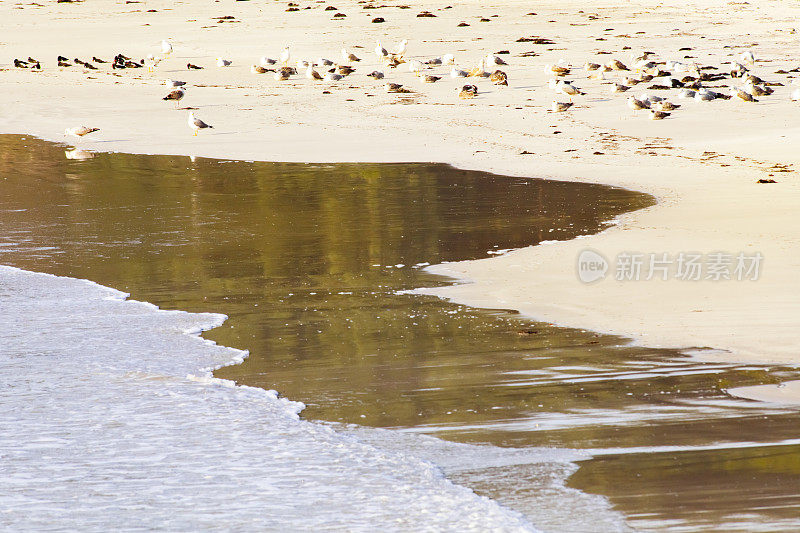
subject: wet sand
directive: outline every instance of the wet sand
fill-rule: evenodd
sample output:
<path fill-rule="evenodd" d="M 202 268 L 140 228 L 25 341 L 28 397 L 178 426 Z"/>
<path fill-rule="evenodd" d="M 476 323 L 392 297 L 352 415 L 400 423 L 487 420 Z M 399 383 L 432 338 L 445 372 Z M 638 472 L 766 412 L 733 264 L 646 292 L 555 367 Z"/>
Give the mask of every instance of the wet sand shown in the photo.
<path fill-rule="evenodd" d="M 245 364 L 219 369 L 217 376 L 281 392 L 286 397 L 307 403 L 303 417 L 336 423 L 335 428 L 369 438 L 348 424 L 392 428 L 411 435 L 427 434 L 459 442 L 521 448 L 546 457 L 543 447 L 579 449 L 591 457 L 569 481 L 571 487 L 606 496 L 634 527 L 700 527 L 737 521 L 755 526 L 791 518 L 797 499 L 789 481 L 775 487 L 773 472 L 796 465 L 797 412 L 729 397 L 728 388 L 797 379 L 797 372 L 789 368 L 710 363 L 672 351 L 630 346 L 627 339 L 538 323 L 504 311 L 478 311 L 430 297 L 395 293 L 421 284 L 450 284 L 419 269 L 427 262 L 459 259 L 548 238 L 570 238 L 603 228 L 602 220 L 650 203 L 648 197 L 602 187 L 512 179 L 427 165 L 291 165 L 111 154 L 84 161 L 66 160 L 61 146 L 3 136 L 2 260 L 25 268 L 94 279 L 165 307 L 228 313 L 229 321 L 206 335 L 224 345 L 251 350 Z M 554 466 L 545 459 L 492 466 L 478 462 L 450 466 L 438 456 L 450 478 L 558 530 L 575 524 L 541 510 L 575 505 L 575 521 L 586 513 L 585 502 L 562 485 L 573 471 L 568 463 Z M 764 486 L 781 502 L 766 509 L 750 495 Z M 659 481 L 665 461 L 674 466 L 674 476 Z M 725 486 L 740 486 L 746 478 L 748 490 L 729 493 Z M 643 484 L 631 484 L 631 471 L 636 471 Z M 415 439 L 397 445 L 420 446 Z"/>

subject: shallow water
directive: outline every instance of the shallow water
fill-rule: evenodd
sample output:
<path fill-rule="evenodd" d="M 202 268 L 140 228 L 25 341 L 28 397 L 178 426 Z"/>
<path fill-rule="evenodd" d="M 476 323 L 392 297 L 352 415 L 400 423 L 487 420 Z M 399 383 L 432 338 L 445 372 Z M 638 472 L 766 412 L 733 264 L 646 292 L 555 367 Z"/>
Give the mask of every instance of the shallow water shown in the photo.
<path fill-rule="evenodd" d="M 626 340 L 531 322 L 501 311 L 479 311 L 397 291 L 446 282 L 419 269 L 425 263 L 481 257 L 492 251 L 595 232 L 619 212 L 649 205 L 650 197 L 605 187 L 500 177 L 435 165 L 290 165 L 112 154 L 83 161 L 67 160 L 58 145 L 1 136 L 0 262 L 29 269 L 91 279 L 167 308 L 227 313 L 231 320 L 204 336 L 252 353 L 244 364 L 218 370 L 216 376 L 280 391 L 283 396 L 306 403 L 305 418 L 390 428 L 466 442 L 535 449 L 542 446 L 589 449 L 594 454 L 568 482 L 573 487 L 603 495 L 637 528 L 695 529 L 735 522 L 756 529 L 800 517 L 800 484 L 773 483 L 775 468 L 794 471 L 800 463 L 797 445 L 740 448 L 742 442 L 774 443 L 795 437 L 797 413 L 731 398 L 723 392 L 726 387 L 767 382 L 794 375 L 787 369 L 696 362 L 675 352 L 627 346 Z M 573 472 L 565 462 L 527 462 L 497 465 L 442 464 L 449 477 L 526 513 L 536 524 L 554 529 L 590 530 L 592 521 L 559 522 L 555 512 L 542 510 L 541 492 L 551 478 L 562 479 Z M 591 505 L 579 493 L 560 487 L 554 495 L 572 514 Z M 768 488 L 772 506 L 753 501 L 747 492 Z M 379 439 L 381 447 L 394 447 L 392 439 Z M 367 438 L 362 429 L 338 426 Z"/>

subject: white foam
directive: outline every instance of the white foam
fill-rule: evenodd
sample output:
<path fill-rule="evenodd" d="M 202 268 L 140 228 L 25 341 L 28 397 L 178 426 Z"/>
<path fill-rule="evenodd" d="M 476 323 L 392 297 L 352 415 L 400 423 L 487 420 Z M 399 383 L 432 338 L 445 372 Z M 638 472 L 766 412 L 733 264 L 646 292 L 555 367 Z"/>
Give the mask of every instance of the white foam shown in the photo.
<path fill-rule="evenodd" d="M 162 311 L 149 304 L 127 300 L 125 294 L 90 282 L 0 267 L 0 460 L 4 481 L 0 491 L 0 530 L 45 530 L 94 531 L 154 529 L 184 531 L 210 530 L 307 531 L 320 530 L 375 531 L 533 531 L 524 517 L 445 479 L 435 466 L 401 450 L 383 450 L 323 425 L 299 420 L 301 404 L 282 399 L 273 391 L 238 386 L 211 376 L 211 369 L 243 359 L 245 352 L 219 346 L 195 335 L 223 323 L 224 315 Z"/>

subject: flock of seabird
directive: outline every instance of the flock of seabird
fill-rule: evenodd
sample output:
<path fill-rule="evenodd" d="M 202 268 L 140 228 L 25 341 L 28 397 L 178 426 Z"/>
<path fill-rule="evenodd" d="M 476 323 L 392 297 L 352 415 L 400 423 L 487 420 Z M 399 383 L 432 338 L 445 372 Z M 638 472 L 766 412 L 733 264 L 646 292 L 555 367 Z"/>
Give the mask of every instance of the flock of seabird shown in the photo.
<path fill-rule="evenodd" d="M 630 67 L 617 58 L 603 63 L 586 62 L 583 67 L 587 79 L 609 84 L 611 94 L 623 94 L 637 86 L 646 86 L 648 91 L 636 96 L 627 96 L 627 106 L 634 111 L 648 111 L 652 120 L 665 119 L 681 106 L 652 92 L 677 90 L 677 98 L 706 102 L 722 99 L 735 99 L 745 102 L 757 102 L 759 98 L 773 93 L 771 86 L 783 84 L 763 80 L 751 72 L 757 60 L 751 51 L 742 52 L 726 71 L 721 68 L 671 60 L 658 60 L 653 52 L 646 51 L 630 58 Z M 416 75 L 422 83 L 437 83 L 447 74 L 436 75 L 430 71 L 439 67 L 450 68 L 449 77 L 453 79 L 488 79 L 493 85 L 508 86 L 508 74 L 496 67 L 509 65 L 500 55 L 507 52 L 485 55 L 471 70 L 457 67 L 453 53 L 427 59 L 410 59 L 406 57 L 409 40 L 403 40 L 390 52 L 378 40 L 373 52 L 384 70 L 373 70 L 365 76 L 382 81 L 386 76 L 385 69 L 403 69 Z M 277 58 L 263 57 L 249 69 L 254 74 L 272 73 L 275 81 L 286 81 L 302 73 L 307 80 L 333 83 L 344 79 L 358 70 L 353 65 L 361 62 L 362 58 L 346 48 L 341 48 L 341 62 L 319 57 L 315 60 L 297 59 L 293 64 L 290 47 L 286 46 Z M 559 113 L 569 111 L 573 106 L 575 97 L 586 96 L 586 92 L 575 86 L 576 68 L 562 61 L 544 66 L 544 72 L 551 76 L 547 86 L 556 94 L 549 111 Z M 173 45 L 167 39 L 161 42 L 161 56 L 150 54 L 138 62 L 122 54 L 117 54 L 110 63 L 112 69 L 145 68 L 151 72 L 173 52 Z M 186 81 L 166 80 L 168 92 L 162 99 L 178 105 L 187 93 Z M 92 70 L 108 62 L 93 56 L 90 62 L 58 56 L 58 67 L 80 66 Z M 460 99 L 473 99 L 480 93 L 476 83 L 462 84 L 455 91 Z M 187 122 L 194 135 L 211 126 L 190 112 Z M 41 70 L 41 61 L 28 57 L 14 60 L 14 67 Z M 385 82 L 384 87 L 387 93 L 411 93 L 416 91 L 396 82 Z M 81 126 L 67 129 L 65 135 L 82 137 L 99 129 Z M 230 67 L 234 61 L 219 56 L 215 61 L 218 68 Z M 800 100 L 800 86 L 790 93 L 791 100 Z M 188 71 L 205 68 L 187 62 Z M 729 80 L 740 80 L 742 85 L 727 86 Z M 567 101 L 559 100 L 558 96 L 567 97 Z"/>

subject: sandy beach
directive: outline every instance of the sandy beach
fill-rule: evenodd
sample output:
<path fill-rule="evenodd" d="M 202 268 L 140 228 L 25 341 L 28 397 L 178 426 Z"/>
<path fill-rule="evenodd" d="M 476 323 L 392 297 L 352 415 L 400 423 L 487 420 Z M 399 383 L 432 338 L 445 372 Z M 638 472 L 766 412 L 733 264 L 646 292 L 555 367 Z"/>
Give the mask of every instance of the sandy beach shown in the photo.
<path fill-rule="evenodd" d="M 776 1 L 742 4 L 706 0 L 692 3 L 608 2 L 598 5 L 568 1 L 535 6 L 517 0 L 490 6 L 469 0 L 452 6 L 422 2 L 374 6 L 349 1 L 328 4 L 299 2 L 299 11 L 286 12 L 286 3 L 227 2 L 202 5 L 156 1 L 0 5 L 7 23 L 0 47 L 1 133 L 31 134 L 48 140 L 64 140 L 63 129 L 83 124 L 101 130 L 75 143 L 85 150 L 188 155 L 247 160 L 311 162 L 386 162 L 429 161 L 510 175 L 603 183 L 654 194 L 658 205 L 622 217 L 614 227 L 596 236 L 517 250 L 506 255 L 433 268 L 470 283 L 429 291 L 454 301 L 480 307 L 515 309 L 542 321 L 627 336 L 649 347 L 709 347 L 718 359 L 797 364 L 798 290 L 800 223 L 794 211 L 800 195 L 794 167 L 800 158 L 798 104 L 789 99 L 798 36 L 793 29 L 800 7 Z M 754 103 L 734 99 L 708 102 L 677 99 L 677 90 L 648 90 L 644 82 L 629 92 L 657 94 L 682 105 L 665 120 L 655 121 L 626 107 L 627 94 L 612 94 L 608 87 L 627 73 L 607 72 L 606 81 L 589 79 L 583 63 L 619 60 L 631 66 L 642 51 L 653 51 L 655 60 L 678 60 L 728 71 L 727 63 L 746 51 L 753 51 L 752 73 L 774 84 L 775 93 Z M 613 268 L 605 279 L 588 285 L 578 280 L 575 267 L 580 251 L 589 248 L 612 260 L 622 252 L 648 254 L 762 254 L 758 280 L 615 280 Z M 434 66 L 424 72 L 444 77 L 438 83 L 424 84 L 403 65 L 393 70 L 380 63 L 373 51 L 377 39 L 389 48 L 409 38 L 405 59 L 426 60 L 452 52 L 460 68 L 470 69 L 486 54 L 506 51 L 507 88 L 480 79 L 478 97 L 461 101 L 455 92 L 466 80 L 449 78 L 450 66 Z M 277 58 L 284 46 L 291 45 L 292 59 L 326 57 L 340 62 L 342 46 L 361 57 L 354 74 L 338 82 L 313 82 L 300 75 L 281 82 L 249 71 L 262 55 Z M 169 38 L 175 49 L 154 70 L 56 67 L 56 56 L 110 59 L 119 52 L 134 59 L 160 53 L 160 40 Z M 555 96 L 543 67 L 561 61 L 573 68 L 568 78 L 587 95 L 571 97 L 574 107 L 561 114 L 548 111 Z M 215 127 L 194 137 L 186 122 L 187 112 L 161 100 L 167 92 L 164 79 L 185 80 L 189 86 L 181 105 Z M 14 67 L 13 59 L 31 57 L 42 60 L 42 71 Z M 412 91 L 406 94 L 386 94 L 384 81 L 400 83 Z M 364 75 L 377 69 L 385 72 L 385 80 L 372 80 Z M 518 40 L 534 36 L 549 39 L 553 45 Z M 217 56 L 233 61 L 230 67 L 216 67 Z M 742 85 L 731 79 L 708 86 Z M 205 67 L 187 71 L 187 62 Z"/>

